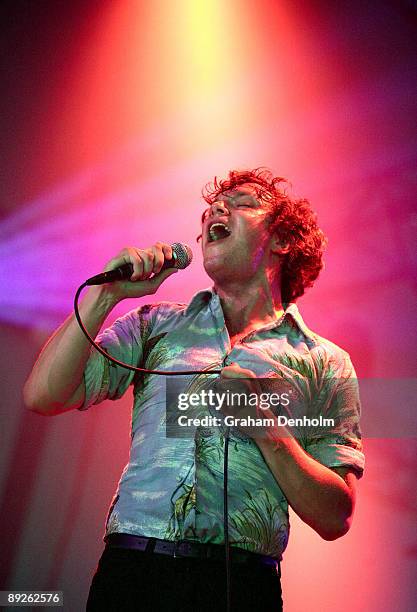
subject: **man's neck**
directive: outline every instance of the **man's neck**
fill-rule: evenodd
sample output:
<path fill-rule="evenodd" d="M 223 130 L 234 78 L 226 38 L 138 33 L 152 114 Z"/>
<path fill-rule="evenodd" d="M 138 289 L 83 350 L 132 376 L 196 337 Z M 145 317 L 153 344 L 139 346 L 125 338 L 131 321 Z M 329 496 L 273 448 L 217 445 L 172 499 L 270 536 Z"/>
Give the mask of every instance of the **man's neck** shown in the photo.
<path fill-rule="evenodd" d="M 216 286 L 215 288 L 220 299 L 225 319 L 226 326 L 231 338 L 236 338 L 243 337 L 252 331 L 274 322 L 278 320 L 283 314 L 283 310 L 279 286 L 275 288 L 266 282 L 264 285 L 255 287 L 247 286 L 243 288 L 241 283 L 234 285 L 232 283 L 226 286 Z"/>

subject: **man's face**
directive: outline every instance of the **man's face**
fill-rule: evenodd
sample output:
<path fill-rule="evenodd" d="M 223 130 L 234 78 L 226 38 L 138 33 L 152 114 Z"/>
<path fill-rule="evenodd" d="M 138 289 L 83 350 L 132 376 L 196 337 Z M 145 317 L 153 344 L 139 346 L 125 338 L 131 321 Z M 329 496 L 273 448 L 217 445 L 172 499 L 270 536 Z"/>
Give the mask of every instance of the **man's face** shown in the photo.
<path fill-rule="evenodd" d="M 212 279 L 231 278 L 235 275 L 242 279 L 252 278 L 269 264 L 270 246 L 272 239 L 268 227 L 267 219 L 271 208 L 256 198 L 253 186 L 243 185 L 235 189 L 221 193 L 212 205 L 208 207 L 203 216 L 202 233 L 202 247 L 205 270 Z"/>

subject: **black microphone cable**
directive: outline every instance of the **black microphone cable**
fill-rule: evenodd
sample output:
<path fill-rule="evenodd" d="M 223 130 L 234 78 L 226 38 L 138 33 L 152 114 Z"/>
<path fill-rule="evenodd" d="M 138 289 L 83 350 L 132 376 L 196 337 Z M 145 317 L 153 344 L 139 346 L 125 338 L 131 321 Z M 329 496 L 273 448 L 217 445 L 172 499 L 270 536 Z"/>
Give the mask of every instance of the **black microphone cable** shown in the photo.
<path fill-rule="evenodd" d="M 228 520 L 228 462 L 229 440 L 229 435 L 230 427 L 226 427 L 224 442 L 224 452 L 223 475 L 224 482 L 223 497 L 223 517 L 224 539 L 225 546 L 226 578 L 226 606 L 227 612 L 230 612 L 231 608 L 231 563 L 230 554 Z"/>
<path fill-rule="evenodd" d="M 74 299 L 74 310 L 75 316 L 81 330 L 92 346 L 101 354 L 110 361 L 121 367 L 132 371 L 159 375 L 164 376 L 175 376 L 195 374 L 216 375 L 220 375 L 222 370 L 217 370 L 203 371 L 199 370 L 177 371 L 169 371 L 151 370 L 130 365 L 113 357 L 95 342 L 85 327 L 81 319 L 79 311 L 78 303 L 80 295 L 84 288 L 91 285 L 86 280 L 77 290 Z M 228 520 L 228 464 L 229 432 L 230 428 L 227 427 L 225 433 L 223 476 L 224 480 L 223 503 L 224 507 L 223 512 L 223 522 L 225 549 L 226 575 L 226 598 L 227 612 L 231 611 L 231 571 Z"/>

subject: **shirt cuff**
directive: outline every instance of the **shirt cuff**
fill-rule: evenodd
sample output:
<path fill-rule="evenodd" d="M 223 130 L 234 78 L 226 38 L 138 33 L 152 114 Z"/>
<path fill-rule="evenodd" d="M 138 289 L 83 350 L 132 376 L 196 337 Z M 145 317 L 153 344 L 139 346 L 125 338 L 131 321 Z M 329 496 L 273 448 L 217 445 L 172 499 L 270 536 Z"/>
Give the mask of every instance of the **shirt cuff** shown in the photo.
<path fill-rule="evenodd" d="M 350 446 L 330 441 L 321 440 L 318 444 L 311 444 L 307 446 L 306 451 L 315 459 L 322 464 L 329 468 L 338 467 L 352 467 L 358 475 L 358 478 L 362 476 L 365 465 L 365 457 L 362 451 Z"/>

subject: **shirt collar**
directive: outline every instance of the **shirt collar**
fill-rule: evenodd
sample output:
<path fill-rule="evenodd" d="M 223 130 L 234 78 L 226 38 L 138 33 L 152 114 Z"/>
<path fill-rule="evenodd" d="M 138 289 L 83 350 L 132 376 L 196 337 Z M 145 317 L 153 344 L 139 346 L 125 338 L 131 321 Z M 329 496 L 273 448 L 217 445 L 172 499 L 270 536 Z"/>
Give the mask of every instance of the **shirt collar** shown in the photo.
<path fill-rule="evenodd" d="M 192 298 L 185 311 L 185 314 L 188 315 L 194 311 L 198 311 L 202 309 L 206 305 L 210 302 L 213 297 L 218 297 L 216 293 L 210 288 L 205 289 L 201 290 L 194 294 Z"/>
<path fill-rule="evenodd" d="M 258 329 L 257 332 L 269 329 L 277 329 L 284 323 L 285 319 L 290 318 L 305 336 L 312 340 L 315 340 L 315 335 L 307 326 L 303 320 L 298 308 L 295 302 L 292 302 L 287 305 L 281 318 L 276 322 L 267 325 L 263 328 Z M 186 309 L 185 314 L 188 315 L 194 311 L 198 311 L 209 304 L 212 300 L 217 301 L 220 307 L 220 300 L 214 289 L 209 287 L 198 292 L 194 295 Z"/>
<path fill-rule="evenodd" d="M 292 318 L 292 319 L 296 324 L 300 330 L 304 335 L 312 340 L 316 339 L 315 338 L 315 334 L 308 328 L 303 319 L 295 302 L 290 302 L 287 306 L 285 310 L 283 320 L 288 316 Z"/>

